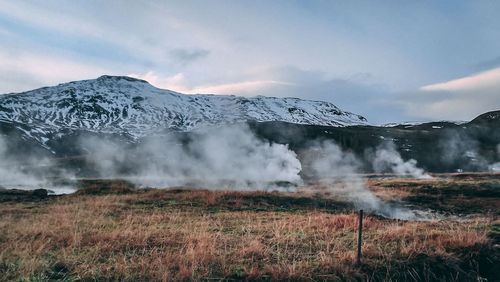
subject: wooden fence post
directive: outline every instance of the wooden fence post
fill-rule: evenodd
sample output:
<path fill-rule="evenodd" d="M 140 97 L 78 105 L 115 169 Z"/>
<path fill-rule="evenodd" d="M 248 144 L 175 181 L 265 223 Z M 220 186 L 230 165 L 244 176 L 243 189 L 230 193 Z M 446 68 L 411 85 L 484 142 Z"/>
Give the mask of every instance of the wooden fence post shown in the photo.
<path fill-rule="evenodd" d="M 363 220 L 363 210 L 359 210 L 358 230 L 357 251 L 357 258 L 356 265 L 361 265 L 362 249 L 362 238 Z"/>

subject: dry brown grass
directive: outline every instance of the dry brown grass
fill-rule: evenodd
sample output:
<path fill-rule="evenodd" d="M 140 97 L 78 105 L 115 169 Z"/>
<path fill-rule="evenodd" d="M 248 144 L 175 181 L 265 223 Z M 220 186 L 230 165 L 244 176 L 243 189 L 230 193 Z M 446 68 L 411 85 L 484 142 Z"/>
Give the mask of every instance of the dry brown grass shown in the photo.
<path fill-rule="evenodd" d="M 297 196 L 283 195 L 276 193 L 252 192 L 195 191 L 182 189 L 172 191 L 154 190 L 115 195 L 71 195 L 36 203 L 3 203 L 0 207 L 0 280 L 36 280 L 59 279 L 73 280 L 178 281 L 211 279 L 282 280 L 401 280 L 430 281 L 436 279 L 451 280 L 474 280 L 481 276 L 493 277 L 498 274 L 484 269 L 499 262 L 489 234 L 492 222 L 492 218 L 478 217 L 464 221 L 410 222 L 383 219 L 371 216 L 365 217 L 364 232 L 364 264 L 360 267 L 354 267 L 357 220 L 356 214 L 340 209 L 333 214 L 331 209 L 324 210 Z M 280 196 L 287 201 L 296 201 L 294 205 L 283 206 Z"/>
<path fill-rule="evenodd" d="M 367 185 L 372 192 L 378 197 L 387 201 L 401 201 L 416 207 L 424 208 L 428 208 L 448 214 L 460 215 L 483 214 L 481 215 L 490 214 L 497 217 L 500 216 L 500 174 L 471 173 L 467 174 L 451 174 L 439 175 L 432 179 L 412 179 L 390 178 L 373 178 L 367 181 Z"/>

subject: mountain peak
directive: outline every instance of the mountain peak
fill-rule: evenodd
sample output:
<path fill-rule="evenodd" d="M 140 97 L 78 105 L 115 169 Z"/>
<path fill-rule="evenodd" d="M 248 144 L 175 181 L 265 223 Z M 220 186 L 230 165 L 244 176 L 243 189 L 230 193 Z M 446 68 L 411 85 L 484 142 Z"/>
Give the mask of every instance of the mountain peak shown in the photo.
<path fill-rule="evenodd" d="M 366 125 L 366 119 L 361 116 L 341 110 L 333 104 L 328 102 L 304 100 L 295 98 L 280 98 L 259 96 L 255 97 L 246 97 L 215 95 L 187 95 L 154 87 L 144 80 L 123 76 L 104 75 L 96 79 L 71 82 L 52 87 L 46 87 L 22 93 L 0 96 L 0 123 L 22 124 L 26 138 L 33 138 L 43 144 L 52 137 L 63 132 L 83 131 L 125 134 L 138 138 L 168 130 L 188 131 L 196 128 L 250 121 L 264 122 L 269 121 L 279 121 L 298 124 L 337 126 Z"/>
<path fill-rule="evenodd" d="M 118 81 L 123 80 L 131 82 L 137 82 L 149 84 L 147 81 L 140 79 L 127 76 L 119 76 L 107 75 L 103 75 L 98 78 L 97 79 L 97 80 L 102 81 Z"/>

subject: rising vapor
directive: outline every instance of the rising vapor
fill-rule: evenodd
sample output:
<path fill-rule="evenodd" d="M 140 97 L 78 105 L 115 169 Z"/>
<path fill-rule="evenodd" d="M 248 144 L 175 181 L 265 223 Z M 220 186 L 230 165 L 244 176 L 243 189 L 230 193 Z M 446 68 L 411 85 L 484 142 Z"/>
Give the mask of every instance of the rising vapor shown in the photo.
<path fill-rule="evenodd" d="M 136 146 L 128 146 L 108 140 L 99 138 L 85 138 L 80 141 L 82 147 L 89 151 L 87 161 L 98 168 L 101 177 L 110 178 L 125 178 L 141 186 L 159 187 L 190 186 L 209 188 L 253 189 L 278 189 L 277 183 L 286 183 L 294 186 L 301 184 L 301 164 L 296 155 L 287 145 L 266 142 L 257 138 L 246 125 L 233 125 L 195 133 L 193 137 L 186 141 L 172 135 L 158 136 L 143 141 Z"/>

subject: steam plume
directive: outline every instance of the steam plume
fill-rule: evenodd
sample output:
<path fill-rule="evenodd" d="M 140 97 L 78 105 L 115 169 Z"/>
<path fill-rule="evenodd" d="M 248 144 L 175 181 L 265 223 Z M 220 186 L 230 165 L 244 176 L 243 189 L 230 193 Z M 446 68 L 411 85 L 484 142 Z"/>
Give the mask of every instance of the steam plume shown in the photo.
<path fill-rule="evenodd" d="M 8 144 L 0 134 L 0 187 L 12 189 L 31 190 L 41 188 L 45 188 L 55 193 L 67 193 L 75 191 L 71 187 L 64 185 L 55 185 L 50 177 L 46 175 L 47 171 L 54 166 L 53 162 L 48 158 L 32 154 L 21 158 L 17 155 L 10 152 Z M 72 176 L 64 171 L 59 172 L 64 174 L 64 178 L 70 179 Z"/>
<path fill-rule="evenodd" d="M 370 211 L 387 217 L 399 219 L 423 219 L 422 215 L 408 209 L 388 204 L 377 197 L 366 187 L 366 182 L 360 173 L 361 167 L 361 163 L 353 153 L 344 151 L 336 144 L 330 141 L 326 141 L 314 144 L 308 151 L 302 152 L 304 166 L 315 179 L 327 187 L 331 193 L 337 197 L 345 199 L 354 203 L 356 207 Z"/>
<path fill-rule="evenodd" d="M 394 142 L 385 142 L 377 148 L 373 162 L 373 166 L 374 170 L 378 173 L 391 172 L 399 176 L 409 176 L 420 179 L 433 178 L 422 169 L 417 167 L 417 161 L 413 159 L 407 160 L 409 161 L 404 161 L 399 153 L 396 149 Z"/>
<path fill-rule="evenodd" d="M 81 140 L 82 145 L 91 152 L 88 156 L 88 161 L 98 167 L 102 177 L 125 177 L 143 186 L 166 187 L 187 185 L 214 188 L 266 189 L 277 188 L 277 183 L 283 182 L 296 185 L 302 183 L 299 174 L 301 170 L 301 164 L 294 152 L 288 149 L 287 145 L 266 142 L 257 138 L 246 125 L 233 125 L 209 131 L 197 132 L 193 139 L 187 141 L 168 135 L 145 140 L 135 147 L 126 148 L 122 145 L 111 141 L 93 138 Z"/>

